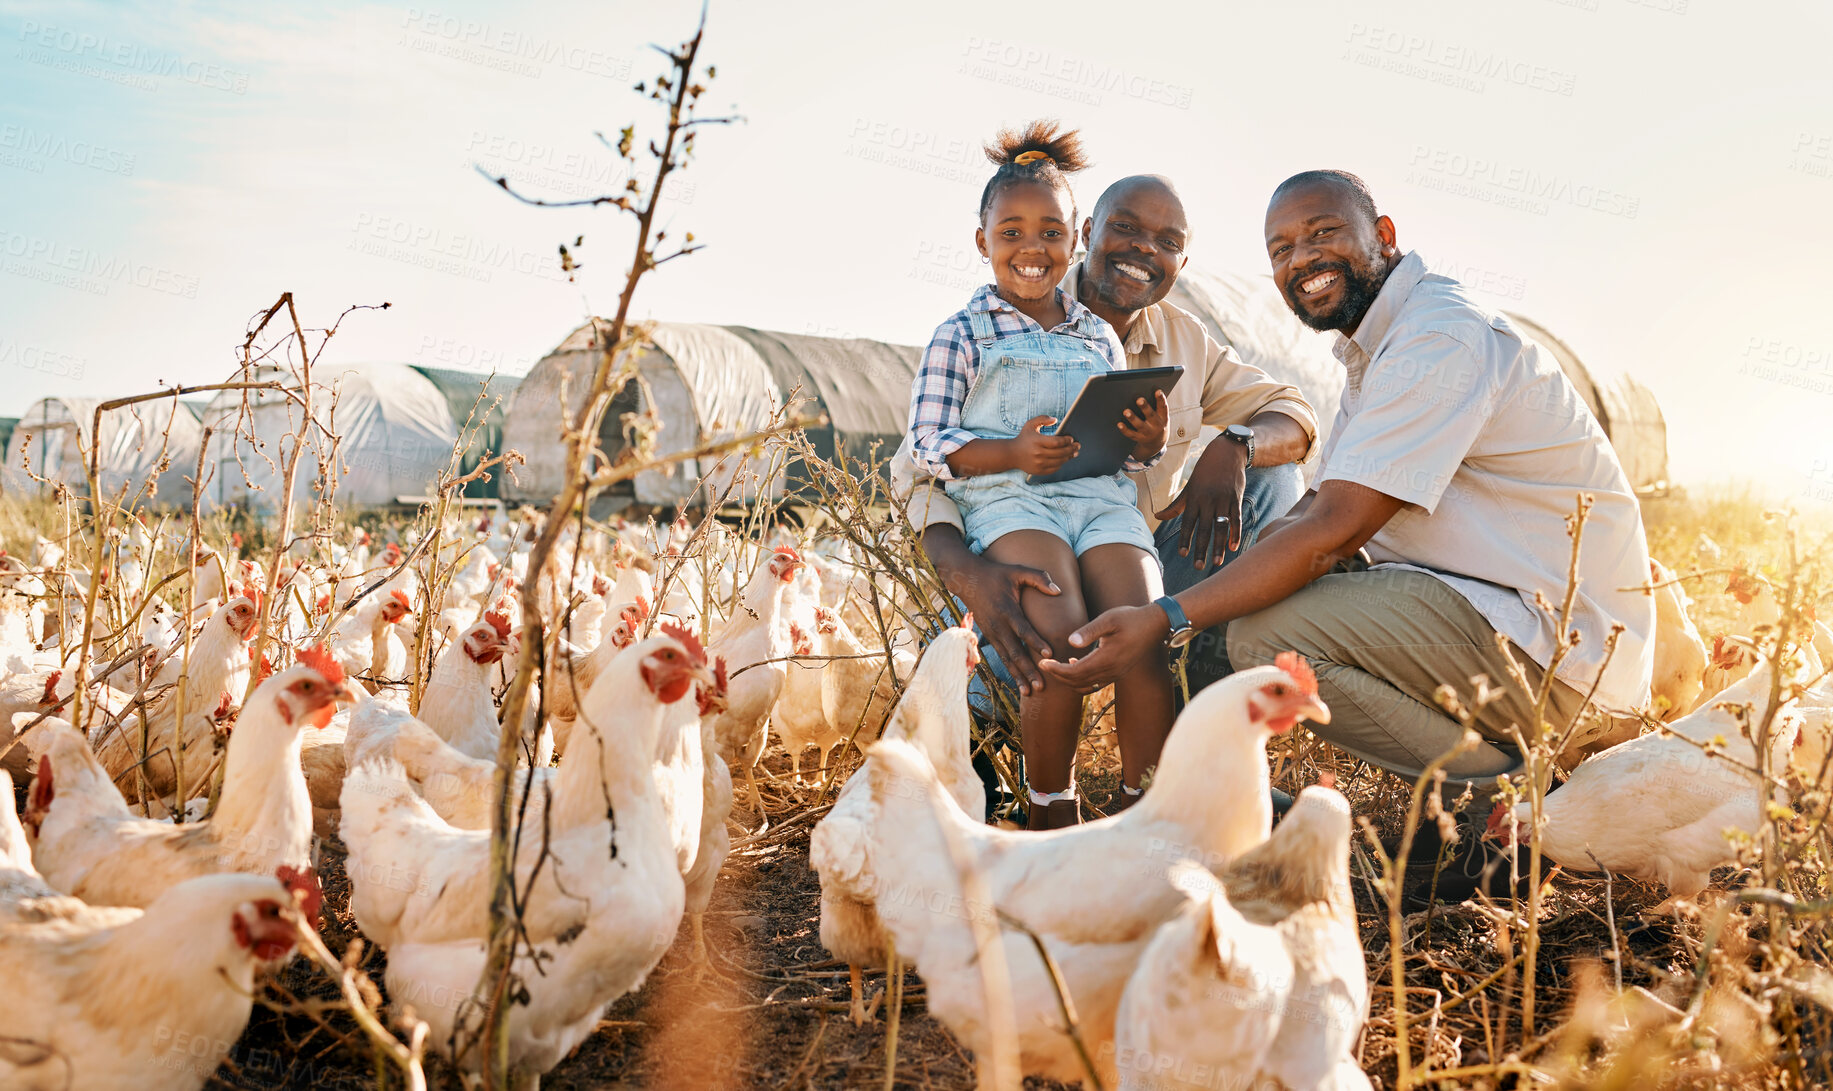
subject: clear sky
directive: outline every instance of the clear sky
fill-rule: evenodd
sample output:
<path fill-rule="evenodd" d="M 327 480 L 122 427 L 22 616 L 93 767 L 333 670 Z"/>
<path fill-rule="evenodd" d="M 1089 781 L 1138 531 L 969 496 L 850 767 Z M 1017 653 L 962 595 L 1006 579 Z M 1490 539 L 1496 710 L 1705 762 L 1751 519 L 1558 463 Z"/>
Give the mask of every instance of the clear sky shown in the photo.
<path fill-rule="evenodd" d="M 737 105 L 745 124 L 708 132 L 668 206 L 667 225 L 709 245 L 643 282 L 639 315 L 921 343 L 981 278 L 971 239 L 977 194 L 989 171 L 977 145 L 1001 125 L 1054 116 L 1083 128 L 1097 164 L 1076 183 L 1084 208 L 1119 175 L 1163 171 L 1181 185 L 1195 232 L 1192 262 L 1213 269 L 1265 272 L 1261 217 L 1272 186 L 1296 170 L 1330 165 L 1363 174 L 1406 245 L 1555 331 L 1600 372 L 1638 375 L 1664 404 L 1677 480 L 1760 479 L 1776 494 L 1833 501 L 1833 315 L 1827 259 L 1833 248 L 1833 6 L 1821 0 L 1318 0 L 1301 6 L 1228 0 L 1185 4 L 815 3 L 714 0 L 704 56 L 718 67 L 706 106 Z M 618 160 L 593 137 L 637 120 L 639 137 L 657 131 L 657 115 L 628 88 L 662 67 L 647 42 L 674 43 L 690 32 L 699 7 L 685 0 L 534 5 L 481 3 L 272 5 L 0 1 L 0 414 L 16 415 L 45 394 L 123 394 L 224 377 L 249 317 L 291 289 L 315 325 L 360 302 L 394 306 L 350 317 L 328 357 L 523 372 L 595 307 L 610 309 L 628 257 L 629 229 L 616 212 L 523 208 L 477 176 L 477 164 L 551 197 L 585 197 L 621 187 Z M 564 283 L 554 246 L 584 234 L 582 284 Z"/>

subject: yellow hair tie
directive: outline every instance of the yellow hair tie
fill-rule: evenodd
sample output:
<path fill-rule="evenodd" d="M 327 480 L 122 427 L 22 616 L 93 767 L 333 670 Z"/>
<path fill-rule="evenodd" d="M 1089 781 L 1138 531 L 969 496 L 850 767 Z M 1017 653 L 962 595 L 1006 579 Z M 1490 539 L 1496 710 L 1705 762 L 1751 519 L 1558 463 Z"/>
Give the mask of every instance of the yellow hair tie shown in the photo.
<path fill-rule="evenodd" d="M 1039 160 L 1054 162 L 1051 156 L 1045 151 L 1033 149 L 1024 152 L 1013 158 L 1013 164 L 1021 166 L 1028 165 Z"/>

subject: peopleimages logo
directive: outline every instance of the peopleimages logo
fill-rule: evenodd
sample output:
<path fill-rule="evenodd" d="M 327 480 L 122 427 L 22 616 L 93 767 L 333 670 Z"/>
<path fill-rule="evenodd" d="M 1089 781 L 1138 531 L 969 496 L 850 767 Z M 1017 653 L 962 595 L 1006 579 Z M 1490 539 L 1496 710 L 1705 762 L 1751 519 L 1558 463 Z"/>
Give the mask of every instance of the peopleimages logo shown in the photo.
<path fill-rule="evenodd" d="M 0 271 L 97 295 L 107 295 L 114 285 L 123 284 L 189 299 L 195 299 L 200 281 L 196 277 L 88 248 L 71 246 L 62 242 L 26 235 L 0 228 Z"/>
<path fill-rule="evenodd" d="M 70 29 L 28 19 L 21 22 L 18 38 L 23 45 L 14 58 L 105 79 L 146 90 L 156 89 L 151 77 L 169 78 L 207 88 L 224 90 L 240 95 L 247 92 L 249 75 L 211 62 L 198 61 L 179 54 L 93 32 Z M 92 60 L 115 70 L 97 69 L 83 62 Z"/>
<path fill-rule="evenodd" d="M 20 165 L 36 173 L 42 173 L 42 163 L 47 160 L 60 161 L 106 173 L 133 176 L 137 158 L 132 152 L 124 152 L 84 140 L 73 140 L 58 134 L 42 132 L 20 124 L 10 123 L 0 124 L 0 155 L 11 165 Z M 13 157 L 21 157 L 18 163 L 12 163 Z M 37 166 L 26 165 L 37 160 Z"/>
<path fill-rule="evenodd" d="M 1191 88 L 1052 49 L 973 36 L 967 39 L 960 74 L 1092 106 L 1099 106 L 1105 94 L 1188 110 L 1193 93 Z"/>
<path fill-rule="evenodd" d="M 1408 182 L 1429 188 L 1543 215 L 1556 203 L 1634 220 L 1638 214 L 1641 198 L 1556 172 L 1545 172 L 1529 167 L 1428 145 L 1415 145 L 1409 163 Z"/>

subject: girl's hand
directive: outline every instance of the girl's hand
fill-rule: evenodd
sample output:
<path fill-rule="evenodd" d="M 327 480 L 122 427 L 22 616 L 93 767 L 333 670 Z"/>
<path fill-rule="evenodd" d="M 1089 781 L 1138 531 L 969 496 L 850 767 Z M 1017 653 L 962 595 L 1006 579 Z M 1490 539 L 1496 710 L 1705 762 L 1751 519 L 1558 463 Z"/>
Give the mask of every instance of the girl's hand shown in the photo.
<path fill-rule="evenodd" d="M 1019 435 L 1009 442 L 1013 467 L 1026 473 L 1041 476 L 1056 472 L 1079 452 L 1079 445 L 1072 437 L 1041 434 L 1041 427 L 1057 424 L 1056 417 L 1038 416 L 1027 421 Z"/>
<path fill-rule="evenodd" d="M 1133 459 L 1142 462 L 1147 461 L 1164 449 L 1168 430 L 1168 406 L 1165 394 L 1160 390 L 1150 404 L 1143 398 L 1137 400 L 1136 406 L 1125 411 L 1118 427 L 1125 436 L 1134 442 Z"/>

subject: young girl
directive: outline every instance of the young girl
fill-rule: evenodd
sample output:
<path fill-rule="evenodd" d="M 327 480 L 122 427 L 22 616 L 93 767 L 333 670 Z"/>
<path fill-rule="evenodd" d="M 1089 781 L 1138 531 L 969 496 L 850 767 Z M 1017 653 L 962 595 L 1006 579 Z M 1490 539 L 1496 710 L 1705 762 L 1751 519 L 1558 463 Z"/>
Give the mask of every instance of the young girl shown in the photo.
<path fill-rule="evenodd" d="M 1036 121 L 1020 132 L 1004 131 L 985 150 L 997 167 L 981 198 L 976 242 L 995 279 L 938 328 L 924 356 L 913 390 L 910 426 L 915 462 L 940 480 L 961 510 L 968 547 L 996 561 L 1044 569 L 1061 591 L 1055 597 L 1027 589 L 1021 602 L 1027 618 L 1057 653 L 1067 658 L 1069 635 L 1096 614 L 1120 604 L 1146 605 L 1163 593 L 1152 535 L 1137 507 L 1136 487 L 1125 474 L 1033 485 L 1025 476 L 1051 474 L 1077 453 L 1075 440 L 1041 432 L 1061 419 L 1090 375 L 1127 367 L 1116 331 L 1057 286 L 1071 264 L 1078 216 L 1066 176 L 1085 166 L 1078 133 Z M 1031 829 L 1055 828 L 1080 821 L 1073 767 L 1082 696 L 1052 680 L 1020 702 Z M 1161 656 L 1116 684 L 1116 715 L 1128 796 L 1139 795 L 1145 755 L 1156 755 L 1172 721 L 1171 676 Z M 1135 445 L 1126 470 L 1143 470 L 1163 454 L 1167 408 L 1162 393 L 1153 404 L 1141 399 L 1119 428 Z"/>

